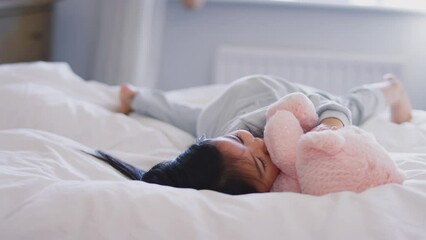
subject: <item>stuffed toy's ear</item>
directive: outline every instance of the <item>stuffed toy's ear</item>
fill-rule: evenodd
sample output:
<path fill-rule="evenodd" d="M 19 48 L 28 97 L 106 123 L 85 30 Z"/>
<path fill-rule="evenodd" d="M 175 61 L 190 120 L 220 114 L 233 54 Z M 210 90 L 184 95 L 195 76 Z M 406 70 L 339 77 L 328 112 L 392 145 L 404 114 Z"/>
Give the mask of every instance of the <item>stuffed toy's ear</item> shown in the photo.
<path fill-rule="evenodd" d="M 298 120 L 304 131 L 305 132 L 309 131 L 316 126 L 318 119 L 315 108 L 312 102 L 308 98 L 308 97 L 301 93 L 297 92 L 286 95 L 282 98 L 270 106 L 267 113 L 267 119 L 271 118 L 277 111 L 284 110 L 291 112 Z"/>

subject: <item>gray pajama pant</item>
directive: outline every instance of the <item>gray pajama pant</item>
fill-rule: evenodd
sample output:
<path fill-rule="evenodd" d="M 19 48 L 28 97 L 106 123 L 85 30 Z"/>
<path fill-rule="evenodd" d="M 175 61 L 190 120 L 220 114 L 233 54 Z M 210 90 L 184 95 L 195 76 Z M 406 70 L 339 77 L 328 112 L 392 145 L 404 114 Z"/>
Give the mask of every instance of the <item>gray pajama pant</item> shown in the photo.
<path fill-rule="evenodd" d="M 132 109 L 137 113 L 155 118 L 164 121 L 190 133 L 195 136 L 204 135 L 208 137 L 215 137 L 226 134 L 230 131 L 240 129 L 250 130 L 255 136 L 263 137 L 263 128 L 266 122 L 265 114 L 267 106 L 278 100 L 280 98 L 292 92 L 301 92 L 307 95 L 316 94 L 323 100 L 341 104 L 350 110 L 352 124 L 359 125 L 386 108 L 384 97 L 381 91 L 369 85 L 366 85 L 350 90 L 347 95 L 339 96 L 317 89 L 307 86 L 290 82 L 284 79 L 271 76 L 257 75 L 255 76 L 249 76 L 238 80 L 233 83 L 216 99 L 204 108 L 194 108 L 186 106 L 176 102 L 170 102 L 163 91 L 148 89 L 141 89 L 132 102 Z M 244 119 L 244 114 L 249 115 L 248 119 Z M 250 116 L 250 112 L 255 112 L 251 115 Z"/>

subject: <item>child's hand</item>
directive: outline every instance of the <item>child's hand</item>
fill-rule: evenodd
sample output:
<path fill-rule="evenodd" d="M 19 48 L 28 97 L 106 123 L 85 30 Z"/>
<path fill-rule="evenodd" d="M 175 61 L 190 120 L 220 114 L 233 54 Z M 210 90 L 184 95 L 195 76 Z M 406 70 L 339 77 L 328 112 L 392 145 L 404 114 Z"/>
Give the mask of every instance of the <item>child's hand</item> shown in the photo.
<path fill-rule="evenodd" d="M 327 119 L 323 119 L 319 125 L 312 130 L 315 131 L 332 130 L 336 130 L 344 126 L 342 122 L 342 121 L 337 118 L 325 118 Z"/>

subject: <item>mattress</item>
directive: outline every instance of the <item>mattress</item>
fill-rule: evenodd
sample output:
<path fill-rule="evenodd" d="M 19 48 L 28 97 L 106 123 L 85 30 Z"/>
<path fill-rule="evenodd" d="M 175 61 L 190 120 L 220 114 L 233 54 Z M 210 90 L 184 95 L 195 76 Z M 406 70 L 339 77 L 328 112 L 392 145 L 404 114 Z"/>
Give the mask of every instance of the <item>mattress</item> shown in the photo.
<path fill-rule="evenodd" d="M 368 121 L 361 127 L 375 134 L 377 139 L 390 153 L 392 158 L 406 176 L 403 185 L 389 184 L 369 189 L 361 193 L 339 192 L 318 197 L 288 192 L 252 194 L 233 196 L 207 190 L 181 189 L 129 180 L 105 163 L 86 154 L 81 150 L 102 149 L 142 169 L 148 169 L 159 162 L 172 159 L 195 140 L 191 135 L 168 124 L 145 116 L 119 114 L 115 112 L 118 100 L 118 87 L 81 79 L 64 63 L 35 62 L 35 63 L 0 65 L 0 239 L 278 239 L 426 239 L 426 110 L 414 110 L 413 121 L 399 125 L 388 122 L 385 113 Z M 220 93 L 225 86 L 215 85 L 177 90 L 168 93 L 169 99 L 187 104 L 203 106 Z"/>

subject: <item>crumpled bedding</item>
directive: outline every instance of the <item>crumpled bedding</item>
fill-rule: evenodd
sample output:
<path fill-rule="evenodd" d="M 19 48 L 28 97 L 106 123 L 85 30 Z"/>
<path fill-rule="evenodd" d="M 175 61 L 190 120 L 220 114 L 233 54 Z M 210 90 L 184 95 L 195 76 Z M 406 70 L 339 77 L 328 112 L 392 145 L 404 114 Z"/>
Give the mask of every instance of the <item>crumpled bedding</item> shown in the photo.
<path fill-rule="evenodd" d="M 362 128 L 372 132 L 404 172 L 406 179 L 403 185 L 391 184 L 377 187 L 358 194 L 350 192 L 333 193 L 319 197 L 293 193 L 267 193 L 232 196 L 205 190 L 179 189 L 129 180 L 105 163 L 82 152 L 81 150 L 102 149 L 140 168 L 147 169 L 161 161 L 171 159 L 195 140 L 192 136 L 168 124 L 151 118 L 134 115 L 128 116 L 114 112 L 117 102 L 118 87 L 81 79 L 64 63 L 36 63 L 0 65 L 0 239 L 277 239 L 424 239 L 426 235 L 426 111 L 416 110 L 412 122 L 399 125 L 388 122 L 385 115 L 369 120 Z M 174 91 L 169 93 L 170 99 L 196 105 L 205 104 L 222 90 L 224 86 L 207 86 Z"/>

